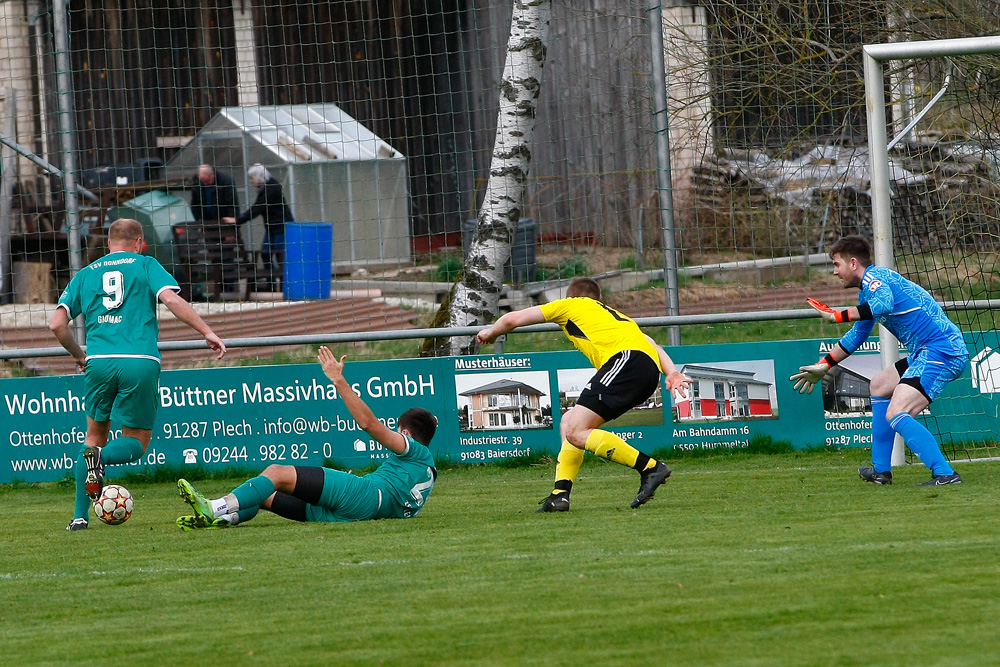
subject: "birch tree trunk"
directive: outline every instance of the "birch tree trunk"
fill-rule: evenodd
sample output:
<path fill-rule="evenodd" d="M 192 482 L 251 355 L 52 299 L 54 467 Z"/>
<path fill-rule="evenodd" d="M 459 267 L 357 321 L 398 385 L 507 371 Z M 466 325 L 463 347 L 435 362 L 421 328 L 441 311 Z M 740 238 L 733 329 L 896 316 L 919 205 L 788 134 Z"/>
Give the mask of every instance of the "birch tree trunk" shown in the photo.
<path fill-rule="evenodd" d="M 492 322 L 497 315 L 499 296 L 503 284 L 504 266 L 511 254 L 511 245 L 521 213 L 526 187 L 535 125 L 537 101 L 545 57 L 551 6 L 550 0 L 514 0 L 506 62 L 500 87 L 498 123 L 487 188 L 463 270 L 435 317 L 434 327 L 474 326 Z M 421 356 L 467 355 L 478 352 L 478 343 L 474 337 L 425 339 Z"/>

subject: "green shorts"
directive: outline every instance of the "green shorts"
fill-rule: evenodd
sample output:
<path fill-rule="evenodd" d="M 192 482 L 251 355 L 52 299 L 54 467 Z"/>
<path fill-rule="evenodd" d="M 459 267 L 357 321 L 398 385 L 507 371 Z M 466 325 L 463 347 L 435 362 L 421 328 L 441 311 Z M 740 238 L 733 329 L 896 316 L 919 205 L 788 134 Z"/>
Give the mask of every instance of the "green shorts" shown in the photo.
<path fill-rule="evenodd" d="M 149 430 L 154 426 L 159 403 L 158 384 L 160 364 L 152 359 L 136 358 L 94 358 L 87 361 L 85 372 L 86 414 L 97 422 L 112 420 L 121 426 Z"/>
<path fill-rule="evenodd" d="M 347 472 L 329 469 L 324 469 L 324 480 L 322 492 L 318 503 L 306 505 L 306 517 L 308 522 L 338 522 L 367 520 L 383 518 L 383 505 L 389 502 L 374 482 Z"/>

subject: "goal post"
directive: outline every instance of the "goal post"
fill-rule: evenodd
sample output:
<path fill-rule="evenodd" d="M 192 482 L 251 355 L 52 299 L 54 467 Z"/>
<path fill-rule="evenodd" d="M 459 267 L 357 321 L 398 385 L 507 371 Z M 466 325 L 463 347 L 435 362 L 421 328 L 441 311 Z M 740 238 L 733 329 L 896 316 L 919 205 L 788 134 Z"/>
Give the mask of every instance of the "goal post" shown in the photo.
<path fill-rule="evenodd" d="M 891 222 L 891 200 L 885 95 L 884 61 L 911 59 L 944 58 L 951 56 L 986 54 L 1000 54 L 1000 36 L 878 44 L 863 46 L 863 56 L 869 147 L 871 162 L 871 184 L 875 259 L 879 264 L 894 267 Z"/>
<path fill-rule="evenodd" d="M 899 261 L 914 260 L 899 269 L 902 274 L 917 269 L 919 255 L 950 247 L 945 243 L 901 243 L 894 232 L 894 220 L 920 216 L 907 210 L 894 217 L 894 194 L 898 205 L 902 197 L 890 170 L 902 161 L 890 156 L 891 147 L 909 139 L 910 158 L 922 151 L 917 135 L 946 138 L 959 126 L 969 140 L 976 143 L 993 164 L 986 178 L 992 187 L 964 189 L 963 193 L 982 200 L 975 202 L 976 214 L 991 219 L 979 233 L 967 237 L 962 230 L 950 230 L 956 245 L 942 256 L 953 258 L 955 265 L 942 267 L 953 275 L 960 274 L 958 264 L 976 255 L 979 266 L 972 269 L 986 282 L 986 291 L 960 289 L 944 296 L 974 306 L 981 297 L 989 298 L 989 276 L 996 271 L 996 260 L 1000 247 L 1000 224 L 996 195 L 1000 188 L 1000 118 L 995 104 L 998 90 L 985 90 L 994 103 L 983 106 L 977 96 L 983 93 L 983 71 L 993 74 L 984 85 L 996 87 L 996 73 L 1000 71 L 1000 36 L 872 44 L 863 46 L 863 64 L 868 131 L 874 262 L 895 269 Z M 895 109 L 925 106 L 912 120 L 893 118 L 895 127 L 906 127 L 890 139 L 886 111 L 886 65 L 895 62 L 900 69 L 908 62 L 929 63 L 947 60 L 947 74 L 936 95 L 929 97 L 928 89 L 935 85 L 932 76 L 925 76 L 927 86 L 918 87 L 929 99 L 891 100 Z M 937 431 L 943 450 L 953 458 L 996 457 L 999 453 L 996 444 L 997 413 L 984 403 L 983 415 L 968 415 L 969 430 L 963 433 Z M 883 369 L 900 358 L 896 339 L 880 325 L 881 356 Z M 995 335 L 996 322 L 991 308 L 984 314 L 974 314 L 970 319 L 979 325 L 973 336 Z M 966 68 L 951 91 L 951 62 L 965 58 Z M 901 440 L 897 434 L 892 460 L 894 466 L 906 460 Z M 985 394 L 976 364 L 983 352 L 973 357 L 973 388 Z M 940 181 L 926 183 L 923 194 L 939 194 L 946 186 Z M 915 226 L 929 235 L 932 227 L 925 220 L 911 220 Z M 926 203 L 951 203 L 948 195 L 926 198 Z M 936 104 L 947 111 L 928 114 Z"/>

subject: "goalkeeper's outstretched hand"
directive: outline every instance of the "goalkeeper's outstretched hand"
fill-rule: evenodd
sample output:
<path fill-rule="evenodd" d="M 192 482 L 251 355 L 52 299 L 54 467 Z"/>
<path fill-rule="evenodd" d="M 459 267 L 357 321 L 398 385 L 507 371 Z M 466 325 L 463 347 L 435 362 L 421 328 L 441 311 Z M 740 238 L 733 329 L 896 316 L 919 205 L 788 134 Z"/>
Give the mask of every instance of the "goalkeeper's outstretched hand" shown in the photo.
<path fill-rule="evenodd" d="M 841 323 L 850 321 L 848 309 L 840 310 L 835 310 L 823 303 L 810 297 L 807 302 L 811 307 L 818 311 L 823 318 L 829 322 L 834 323 Z"/>
<path fill-rule="evenodd" d="M 794 374 L 789 377 L 790 381 L 794 382 L 793 388 L 800 393 L 811 393 L 815 385 L 822 380 L 831 367 L 825 359 L 811 365 L 801 366 L 799 372 Z"/>

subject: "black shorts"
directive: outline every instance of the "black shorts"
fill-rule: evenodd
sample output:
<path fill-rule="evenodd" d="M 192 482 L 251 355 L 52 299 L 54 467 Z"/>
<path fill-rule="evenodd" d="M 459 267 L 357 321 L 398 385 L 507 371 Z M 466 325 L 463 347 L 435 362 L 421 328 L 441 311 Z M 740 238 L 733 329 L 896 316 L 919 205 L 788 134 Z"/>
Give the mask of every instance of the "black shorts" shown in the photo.
<path fill-rule="evenodd" d="M 659 386 L 661 373 L 656 363 L 645 353 L 635 350 L 624 350 L 610 358 L 591 379 L 581 393 L 577 403 L 595 412 L 606 421 L 610 421 L 647 400 Z"/>

